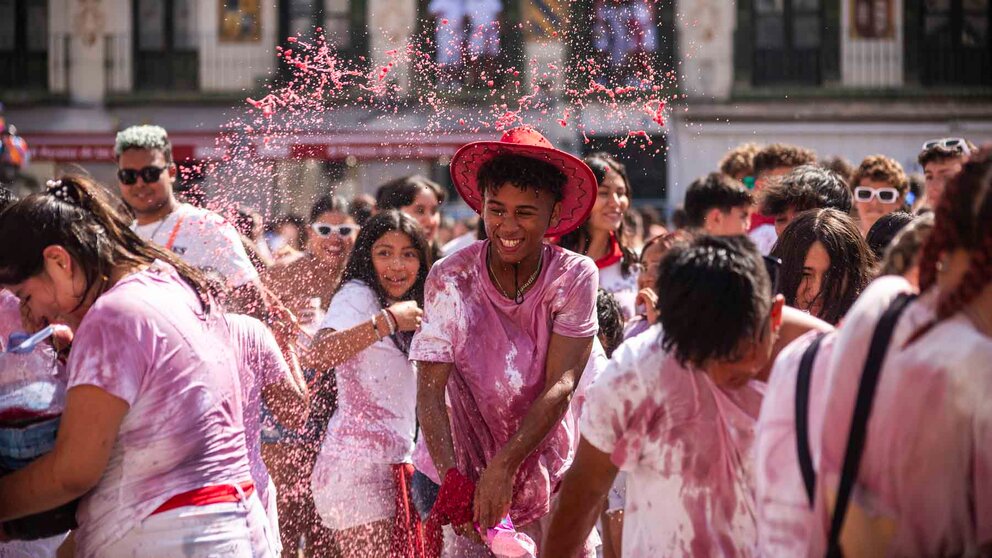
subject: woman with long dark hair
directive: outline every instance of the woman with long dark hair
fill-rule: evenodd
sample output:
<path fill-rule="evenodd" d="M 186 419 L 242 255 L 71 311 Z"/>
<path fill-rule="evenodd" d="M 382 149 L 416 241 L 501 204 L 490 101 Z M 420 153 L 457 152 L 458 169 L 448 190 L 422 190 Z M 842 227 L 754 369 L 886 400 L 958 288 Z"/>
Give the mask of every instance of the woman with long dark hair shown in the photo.
<path fill-rule="evenodd" d="M 626 167 L 607 153 L 597 152 L 585 157 L 584 161 L 592 170 L 598 182 L 597 198 L 588 219 L 580 228 L 560 238 L 559 245 L 566 249 L 586 255 L 593 259 L 599 269 L 599 286 L 615 296 L 622 309 L 624 320 L 629 320 L 636 314 L 635 309 L 638 292 L 638 258 L 636 253 L 625 245 L 624 216 L 630 207 L 631 189 Z"/>
<path fill-rule="evenodd" d="M 420 226 L 410 217 L 396 210 L 381 212 L 367 222 L 359 234 L 336 294 L 311 348 L 309 363 L 315 370 L 337 369 L 338 409 L 330 421 L 312 476 L 312 489 L 317 510 L 325 526 L 333 530 L 340 550 L 347 556 L 387 556 L 394 537 L 404 535 L 394 530 L 397 496 L 405 498 L 416 429 L 416 374 L 407 354 L 413 331 L 421 324 L 424 284 L 431 263 L 429 248 Z"/>
<path fill-rule="evenodd" d="M 875 259 L 853 220 L 842 212 L 832 209 L 819 209 L 801 213 L 784 231 L 770 254 L 782 260 L 779 278 L 779 286 L 787 305 L 803 310 L 833 325 L 837 324 L 871 280 Z"/>
<path fill-rule="evenodd" d="M 416 220 L 422 228 L 424 236 L 431 247 L 433 259 L 441 256 L 437 238 L 441 218 L 440 207 L 444 204 L 446 197 L 444 190 L 439 184 L 421 175 L 412 175 L 398 178 L 381 185 L 376 192 L 376 206 L 378 211 L 384 211 L 394 209 L 402 212 Z"/>
<path fill-rule="evenodd" d="M 68 390 L 54 450 L 15 472 L 0 478 L 0 522 L 37 513 L 82 497 L 77 515 L 76 554 L 83 557 L 152 556 L 271 556 L 272 548 L 267 518 L 252 483 L 244 432 L 238 361 L 223 314 L 214 309 L 204 277 L 168 251 L 142 241 L 114 209 L 101 187 L 86 177 L 64 176 L 42 193 L 29 196 L 0 213 L 0 283 L 20 299 L 27 319 L 41 324 L 64 323 L 76 332 L 67 364 Z"/>

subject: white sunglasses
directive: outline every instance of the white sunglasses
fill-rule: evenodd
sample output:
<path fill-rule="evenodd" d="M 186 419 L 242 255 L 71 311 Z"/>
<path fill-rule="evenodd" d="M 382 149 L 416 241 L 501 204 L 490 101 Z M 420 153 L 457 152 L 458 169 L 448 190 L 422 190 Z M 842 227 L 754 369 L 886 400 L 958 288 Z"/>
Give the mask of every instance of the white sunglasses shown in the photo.
<path fill-rule="evenodd" d="M 326 238 L 334 234 L 344 237 L 350 236 L 355 231 L 359 230 L 359 227 L 354 225 L 332 225 L 320 223 L 311 223 L 311 228 L 319 237 Z"/>
<path fill-rule="evenodd" d="M 969 148 L 966 140 L 962 138 L 943 138 L 926 141 L 921 148 L 925 151 L 934 147 L 939 146 L 944 148 L 957 150 L 966 156 L 970 154 L 970 148 Z"/>
<path fill-rule="evenodd" d="M 895 203 L 898 199 L 900 194 L 898 190 L 890 187 L 878 188 L 879 189 L 861 186 L 854 188 L 854 196 L 856 201 L 861 202 L 869 202 L 874 198 L 878 198 L 879 202 L 888 204 Z"/>

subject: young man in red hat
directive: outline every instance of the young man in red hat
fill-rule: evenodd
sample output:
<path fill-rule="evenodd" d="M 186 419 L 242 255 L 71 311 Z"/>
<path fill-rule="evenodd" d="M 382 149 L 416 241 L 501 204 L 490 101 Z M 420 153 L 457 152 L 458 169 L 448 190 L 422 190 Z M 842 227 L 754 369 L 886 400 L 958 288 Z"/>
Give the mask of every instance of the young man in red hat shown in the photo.
<path fill-rule="evenodd" d="M 595 201 L 597 182 L 591 170 L 580 159 L 558 150 L 533 129 L 523 127 L 508 131 L 501 140 L 464 145 L 451 160 L 451 173 L 456 187 L 467 204 L 482 215 L 488 237 L 436 263 L 426 281 L 423 326 L 414 338 L 409 357 L 418 362 L 418 417 L 441 487 L 433 512 L 452 524 L 458 534 L 479 544 L 481 535 L 508 515 L 515 527 L 540 545 L 551 501 L 573 453 L 575 437 L 568 414 L 569 402 L 586 364 L 598 326 L 596 316 L 597 268 L 591 260 L 546 243 L 543 239 L 571 232 L 586 219 Z M 446 553 L 452 553 L 453 544 L 464 541 L 446 541 Z"/>

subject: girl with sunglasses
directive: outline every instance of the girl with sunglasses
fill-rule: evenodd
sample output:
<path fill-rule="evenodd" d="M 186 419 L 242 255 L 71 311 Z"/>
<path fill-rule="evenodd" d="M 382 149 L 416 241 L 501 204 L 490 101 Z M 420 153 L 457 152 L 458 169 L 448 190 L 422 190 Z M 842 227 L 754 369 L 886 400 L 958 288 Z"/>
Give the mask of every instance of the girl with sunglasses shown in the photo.
<path fill-rule="evenodd" d="M 251 479 L 242 412 L 243 406 L 237 357 L 226 322 L 214 305 L 203 276 L 170 252 L 141 240 L 108 202 L 105 192 L 87 177 L 69 176 L 49 183 L 47 191 L 27 197 L 0 214 L 0 237 L 18 241 L 0 243 L 0 284 L 20 298 L 26 318 L 40 324 L 65 323 L 76 333 L 67 363 L 67 394 L 54 450 L 0 480 L 0 522 L 52 509 L 80 497 L 75 538 L 77 557 L 160 556 L 272 556 L 272 546 L 267 519 Z"/>
<path fill-rule="evenodd" d="M 909 187 L 909 183 L 903 168 L 897 161 L 882 155 L 873 155 L 864 159 L 852 177 L 851 182 L 853 187 L 854 205 L 858 215 L 858 225 L 863 237 L 867 235 L 871 228 L 880 217 L 891 212 L 905 210 L 905 197 Z"/>
<path fill-rule="evenodd" d="M 319 381 L 314 381 L 317 371 L 307 366 L 305 373 L 315 392 L 310 418 L 301 432 L 285 428 L 271 418 L 270 410 L 264 409 L 267 427 L 262 436 L 262 454 L 277 487 L 280 523 L 285 555 L 296 557 L 297 543 L 303 535 L 307 538 L 307 552 L 313 556 L 322 555 L 328 538 L 320 524 L 309 488 L 309 480 L 321 438 L 334 408 L 334 375 L 321 370 Z M 262 276 L 263 283 L 274 292 L 297 318 L 306 335 L 314 335 L 321 324 L 323 312 L 336 292 L 359 230 L 344 198 L 337 196 L 325 196 L 315 201 L 310 213 L 309 232 L 306 251 L 287 263 L 275 265 Z"/>
<path fill-rule="evenodd" d="M 416 427 L 416 375 L 408 354 L 412 333 L 421 324 L 424 284 L 431 263 L 429 246 L 420 226 L 411 217 L 393 209 L 374 216 L 361 230 L 338 289 L 306 359 L 315 370 L 335 368 L 338 390 L 338 409 L 330 421 L 312 476 L 312 489 L 317 510 L 324 525 L 334 531 L 334 539 L 344 556 L 389 556 L 392 538 L 411 534 L 410 528 L 397 528 L 397 503 L 406 500 Z"/>

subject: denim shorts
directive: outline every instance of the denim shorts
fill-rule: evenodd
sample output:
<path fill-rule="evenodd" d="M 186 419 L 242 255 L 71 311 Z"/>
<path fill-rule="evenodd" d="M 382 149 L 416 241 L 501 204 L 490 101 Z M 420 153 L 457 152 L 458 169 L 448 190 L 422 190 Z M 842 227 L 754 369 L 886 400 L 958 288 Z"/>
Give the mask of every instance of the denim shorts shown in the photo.
<path fill-rule="evenodd" d="M 0 427 L 0 469 L 11 471 L 17 470 L 22 468 L 39 457 L 49 452 L 54 448 L 60 417 L 54 417 L 22 427 Z"/>
<path fill-rule="evenodd" d="M 286 427 L 281 424 L 263 402 L 261 406 L 261 442 L 269 444 L 275 443 L 293 445 L 318 445 L 322 442 L 328 424 L 336 408 L 336 382 L 333 370 L 325 373 L 318 384 L 314 385 L 313 381 L 315 374 L 312 369 L 305 369 L 304 375 L 311 390 L 311 402 L 310 413 L 306 424 L 302 431 L 297 431 Z"/>

